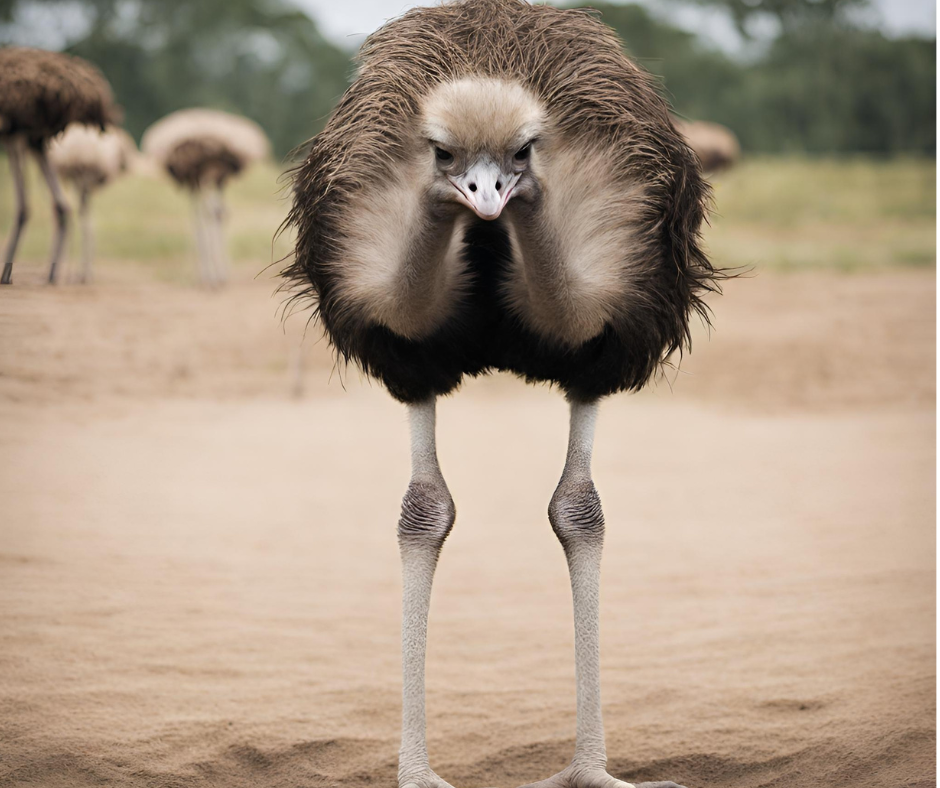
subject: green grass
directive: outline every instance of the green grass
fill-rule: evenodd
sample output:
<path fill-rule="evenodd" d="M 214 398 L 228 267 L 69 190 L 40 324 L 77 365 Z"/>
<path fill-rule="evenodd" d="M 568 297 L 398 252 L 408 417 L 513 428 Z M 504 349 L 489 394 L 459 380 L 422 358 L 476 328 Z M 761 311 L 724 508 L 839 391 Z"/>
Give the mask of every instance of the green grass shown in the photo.
<path fill-rule="evenodd" d="M 717 265 L 786 268 L 864 269 L 897 266 L 935 265 L 935 161 L 927 159 L 902 159 L 883 161 L 860 159 L 751 158 L 735 169 L 715 178 L 715 212 L 704 236 Z M 195 251 L 189 197 L 162 176 L 129 175 L 98 194 L 94 206 L 98 260 L 103 264 L 144 266 L 160 279 L 187 280 L 193 277 Z M 258 166 L 231 184 L 227 191 L 229 252 L 236 266 L 255 272 L 290 251 L 289 234 L 272 246 L 273 234 L 288 211 L 288 195 L 274 166 Z M 48 256 L 52 215 L 47 194 L 32 163 L 28 170 L 33 215 L 21 245 L 21 260 L 40 264 Z M 13 199 L 6 159 L 0 156 L 0 232 L 5 236 L 12 221 Z M 73 232 L 69 249 L 73 259 L 78 258 L 78 242 Z"/>
<path fill-rule="evenodd" d="M 192 204 L 189 195 L 160 174 L 150 175 L 132 174 L 116 181 L 93 197 L 93 220 L 95 228 L 96 264 L 136 265 L 149 269 L 156 278 L 167 280 L 189 280 L 195 277 L 195 248 Z M 291 239 L 288 233 L 273 244 L 274 233 L 287 214 L 289 193 L 279 181 L 279 171 L 272 165 L 254 167 L 232 182 L 226 191 L 228 252 L 234 265 L 256 272 L 290 251 Z M 51 240 L 52 214 L 48 194 L 37 168 L 31 162 L 27 169 L 31 209 L 30 220 L 22 239 L 18 259 L 40 264 L 47 259 Z M 13 211 L 13 193 L 7 160 L 0 157 L 0 232 L 5 237 L 10 227 Z M 69 257 L 77 261 L 80 253 L 77 232 L 70 232 Z M 72 205 L 78 201 L 69 193 Z"/>
<path fill-rule="evenodd" d="M 788 268 L 821 267 L 843 269 L 935 265 L 936 253 L 936 165 L 933 159 L 901 159 L 882 161 L 867 159 L 766 159 L 749 159 L 739 167 L 714 178 L 715 211 L 705 237 L 711 253 L 719 265 Z"/>

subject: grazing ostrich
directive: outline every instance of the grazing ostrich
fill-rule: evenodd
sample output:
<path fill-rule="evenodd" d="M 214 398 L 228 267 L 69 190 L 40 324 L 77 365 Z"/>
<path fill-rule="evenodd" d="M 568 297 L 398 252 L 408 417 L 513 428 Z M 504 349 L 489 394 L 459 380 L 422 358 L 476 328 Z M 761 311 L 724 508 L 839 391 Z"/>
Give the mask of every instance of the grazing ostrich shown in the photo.
<path fill-rule="evenodd" d="M 740 144 L 735 134 L 728 128 L 719 124 L 705 121 L 690 121 L 674 118 L 674 124 L 698 158 L 705 173 L 717 172 L 731 168 L 739 160 L 741 153 Z"/>
<path fill-rule="evenodd" d="M 0 49 L 0 139 L 7 149 L 16 197 L 16 213 L 11 234 L 6 246 L 0 284 L 11 284 L 14 257 L 28 214 L 23 166 L 26 150 L 32 150 L 52 195 L 56 218 L 56 227 L 50 263 L 49 282 L 55 283 L 67 229 L 69 207 L 47 155 L 48 141 L 72 123 L 101 127 L 121 120 L 110 87 L 103 75 L 91 64 L 77 57 L 29 48 L 9 47 Z"/>
<path fill-rule="evenodd" d="M 228 278 L 222 224 L 225 213 L 222 192 L 228 179 L 239 174 L 251 163 L 268 157 L 270 153 L 269 141 L 259 126 L 246 118 L 215 110 L 203 109 L 188 109 L 174 112 L 152 125 L 144 134 L 141 147 L 144 153 L 160 164 L 177 183 L 192 192 L 200 281 L 208 287 L 222 286 Z"/>
<path fill-rule="evenodd" d="M 400 788 L 449 788 L 430 768 L 426 746 L 424 672 L 429 601 L 438 554 L 455 520 L 455 508 L 438 463 L 435 441 L 435 399 L 456 390 L 463 377 L 501 370 L 559 386 L 570 402 L 570 434 L 564 470 L 547 512 L 569 565 L 575 618 L 577 731 L 574 759 L 565 771 L 533 785 L 539 788 L 626 788 L 607 773 L 599 683 L 599 574 L 605 520 L 590 472 L 597 403 L 604 395 L 643 388 L 671 353 L 688 345 L 690 314 L 708 314 L 701 298 L 720 278 L 698 244 L 709 192 L 692 153 L 678 133 L 650 77 L 624 55 L 616 35 L 589 13 L 509 0 L 466 0 L 409 12 L 372 35 L 362 47 L 359 73 L 294 175 L 294 202 L 288 222 L 297 232 L 295 255 L 283 273 L 298 298 L 311 297 L 336 352 L 379 380 L 410 410 L 413 476 L 404 498 L 398 532 L 403 568 L 403 726 L 399 771 Z"/>
<path fill-rule="evenodd" d="M 131 137 L 121 129 L 112 126 L 103 132 L 95 128 L 73 123 L 49 145 L 48 156 L 53 168 L 61 180 L 71 183 L 78 194 L 79 204 L 78 214 L 82 237 L 82 270 L 78 280 L 82 283 L 90 282 L 92 277 L 93 247 L 93 233 L 89 214 L 91 194 L 112 181 L 127 170 L 137 152 L 136 145 Z"/>

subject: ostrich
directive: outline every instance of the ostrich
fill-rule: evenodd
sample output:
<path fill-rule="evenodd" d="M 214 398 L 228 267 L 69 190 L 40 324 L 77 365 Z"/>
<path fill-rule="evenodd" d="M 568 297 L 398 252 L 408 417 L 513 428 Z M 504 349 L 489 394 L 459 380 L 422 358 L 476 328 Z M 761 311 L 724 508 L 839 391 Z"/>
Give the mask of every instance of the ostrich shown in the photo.
<path fill-rule="evenodd" d="M 135 142 L 124 130 L 111 126 L 104 132 L 79 124 L 72 124 L 49 145 L 48 156 L 54 170 L 61 180 L 72 183 L 78 195 L 79 203 L 78 211 L 82 237 L 82 271 L 79 277 L 79 282 L 88 283 L 92 278 L 93 234 L 89 213 L 91 194 L 106 185 L 128 169 L 137 151 Z"/>
<path fill-rule="evenodd" d="M 691 151 L 677 132 L 650 76 L 625 56 L 616 34 L 588 13 L 513 0 L 465 0 L 411 11 L 369 36 L 361 51 L 358 75 L 294 173 L 294 198 L 286 225 L 296 230 L 295 254 L 282 272 L 296 299 L 310 299 L 338 356 L 357 364 L 409 408 L 412 475 L 403 503 L 397 531 L 403 568 L 403 724 L 398 777 L 400 788 L 450 788 L 429 765 L 426 741 L 424 673 L 429 603 L 438 554 L 455 521 L 455 506 L 436 459 L 435 398 L 454 391 L 464 377 L 500 370 L 559 387 L 570 404 L 570 428 L 566 461 L 547 513 L 569 566 L 575 620 L 577 715 L 575 755 L 569 767 L 529 788 L 627 788 L 608 773 L 600 698 L 599 641 L 599 575 L 605 519 L 590 471 L 598 401 L 606 395 L 643 388 L 672 353 L 689 345 L 691 314 L 708 319 L 702 296 L 718 289 L 720 276 L 700 247 L 699 232 L 710 193 Z"/>
<path fill-rule="evenodd" d="M 142 151 L 164 168 L 174 181 L 192 193 L 200 282 L 209 287 L 221 286 L 228 279 L 222 227 L 224 215 L 223 189 L 229 178 L 237 175 L 252 163 L 269 156 L 270 149 L 267 137 L 259 126 L 246 118 L 215 110 L 203 109 L 188 109 L 174 112 L 152 125 L 142 137 Z"/>
<path fill-rule="evenodd" d="M 704 172 L 718 172 L 732 167 L 739 160 L 741 153 L 740 144 L 735 134 L 728 128 L 719 124 L 703 121 L 690 121 L 674 118 L 674 124 L 698 158 Z"/>
<path fill-rule="evenodd" d="M 15 190 L 16 212 L 12 229 L 4 254 L 4 264 L 0 284 L 11 284 L 13 262 L 21 234 L 28 217 L 26 190 L 23 168 L 25 154 L 29 149 L 33 152 L 52 195 L 56 221 L 48 282 L 55 283 L 67 229 L 69 207 L 47 155 L 48 141 L 64 130 L 71 122 L 100 127 L 121 120 L 109 85 L 104 77 L 93 65 L 78 57 L 30 48 L 9 47 L 0 49 L 0 139 L 6 147 Z"/>

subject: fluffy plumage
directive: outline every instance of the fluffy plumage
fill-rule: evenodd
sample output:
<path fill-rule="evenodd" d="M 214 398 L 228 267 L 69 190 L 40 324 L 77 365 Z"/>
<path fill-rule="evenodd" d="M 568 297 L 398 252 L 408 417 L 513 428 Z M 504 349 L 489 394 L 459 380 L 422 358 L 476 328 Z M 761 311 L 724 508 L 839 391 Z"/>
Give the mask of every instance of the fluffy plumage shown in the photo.
<path fill-rule="evenodd" d="M 735 134 L 725 126 L 707 121 L 687 121 L 676 118 L 674 121 L 676 126 L 698 158 L 704 172 L 716 172 L 733 167 L 741 155 L 740 144 Z"/>
<path fill-rule="evenodd" d="M 49 148 L 49 158 L 59 177 L 77 185 L 79 189 L 98 189 L 128 170 L 138 150 L 133 139 L 124 130 L 110 126 L 103 132 L 96 128 L 79 124 L 72 124 L 60 135 L 53 140 Z"/>
<path fill-rule="evenodd" d="M 115 104 L 110 86 L 98 69 L 83 59 L 61 53 L 21 47 L 0 48 L 0 138 L 23 135 L 33 149 L 40 149 L 48 139 L 61 132 L 72 122 L 104 128 L 107 124 L 120 122 L 121 113 Z"/>
<path fill-rule="evenodd" d="M 221 186 L 229 178 L 239 173 L 249 165 L 270 155 L 270 146 L 264 131 L 252 120 L 221 111 L 206 109 L 187 109 L 174 112 L 153 124 L 144 134 L 141 147 L 144 153 L 159 163 L 179 184 L 191 189 L 206 185 Z"/>
<path fill-rule="evenodd" d="M 359 74 L 294 174 L 294 205 L 288 221 L 297 231 L 296 253 L 283 274 L 301 297 L 311 297 L 337 353 L 383 381 L 396 398 L 410 403 L 453 390 L 463 377 L 495 369 L 512 371 L 531 381 L 556 382 L 572 399 L 585 400 L 642 387 L 670 355 L 688 344 L 690 314 L 708 315 L 701 298 L 720 278 L 700 248 L 699 233 L 709 194 L 693 155 L 676 130 L 650 76 L 626 57 L 615 34 L 588 12 L 529 5 L 521 0 L 467 0 L 412 11 L 373 34 L 361 49 Z M 468 215 L 461 220 L 459 248 L 441 251 L 441 262 L 456 266 L 457 274 L 438 315 L 414 332 L 396 331 L 353 291 L 346 271 L 364 259 L 354 231 L 370 204 L 393 206 L 396 184 L 410 168 L 431 93 L 467 78 L 497 80 L 520 89 L 544 111 L 547 132 L 542 167 L 558 180 L 547 184 L 542 221 L 555 239 L 554 250 L 562 270 L 553 272 L 552 284 L 536 292 L 531 282 L 541 260 L 521 260 L 526 222 L 518 210 L 487 223 Z M 390 248 L 395 223 L 386 221 Z M 383 201 L 375 196 L 384 190 L 391 196 Z"/>

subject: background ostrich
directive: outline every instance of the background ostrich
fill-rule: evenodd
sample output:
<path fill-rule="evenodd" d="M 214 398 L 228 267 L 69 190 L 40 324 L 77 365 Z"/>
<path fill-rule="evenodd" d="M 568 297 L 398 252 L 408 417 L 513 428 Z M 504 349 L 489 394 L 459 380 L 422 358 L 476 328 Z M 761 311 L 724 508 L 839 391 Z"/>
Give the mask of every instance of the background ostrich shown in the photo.
<path fill-rule="evenodd" d="M 690 121 L 674 118 L 674 123 L 700 161 L 703 171 L 708 172 L 716 172 L 730 168 L 737 162 L 741 154 L 740 144 L 735 134 L 728 128 L 720 124 L 703 121 Z"/>
<path fill-rule="evenodd" d="M 121 129 L 112 126 L 103 132 L 95 128 L 73 123 L 50 143 L 48 157 L 59 178 L 73 185 L 78 196 L 79 216 L 82 238 L 82 268 L 78 281 L 85 283 L 91 281 L 94 244 L 89 212 L 92 193 L 106 185 L 128 169 L 138 150 L 131 136 Z"/>
<path fill-rule="evenodd" d="M 507 0 L 467 0 L 434 8 L 413 10 L 369 37 L 361 52 L 361 70 L 295 175 L 295 198 L 289 221 L 297 230 L 296 256 L 284 275 L 312 300 L 337 352 L 377 378 L 409 409 L 412 434 L 412 480 L 404 498 L 398 532 L 403 564 L 403 727 L 399 774 L 401 788 L 441 788 L 447 784 L 430 769 L 425 736 L 424 665 L 430 590 L 439 552 L 455 520 L 455 508 L 435 455 L 435 398 L 456 389 L 464 376 L 505 369 L 528 379 L 556 384 L 571 402 L 570 439 L 563 474 L 549 507 L 549 519 L 568 559 L 575 612 L 578 741 L 570 767 L 537 785 L 546 788 L 624 788 L 608 773 L 600 703 L 598 617 L 599 576 L 604 520 L 590 472 L 597 401 L 607 394 L 642 388 L 672 352 L 688 345 L 690 313 L 707 314 L 700 296 L 716 287 L 717 275 L 698 244 L 708 193 L 693 157 L 646 73 L 626 57 L 615 34 L 587 13 Z"/>
<path fill-rule="evenodd" d="M 0 138 L 7 148 L 16 197 L 16 215 L 4 255 L 4 264 L 0 284 L 11 284 L 13 261 L 22 230 L 28 218 L 23 163 L 24 154 L 30 149 L 34 154 L 52 195 L 56 217 L 56 227 L 50 263 L 49 282 L 54 283 L 67 229 L 68 206 L 55 173 L 47 158 L 47 146 L 50 139 L 72 123 L 86 124 L 104 129 L 107 124 L 119 121 L 119 111 L 114 104 L 110 86 L 100 72 L 88 62 L 73 56 L 29 48 L 9 47 L 0 50 Z"/>
<path fill-rule="evenodd" d="M 270 147 L 266 135 L 258 125 L 246 118 L 215 110 L 201 109 L 188 109 L 174 112 L 152 125 L 144 134 L 141 147 L 144 153 L 158 162 L 177 183 L 192 192 L 200 281 L 206 286 L 220 286 L 227 280 L 227 267 L 222 226 L 224 215 L 223 190 L 228 179 L 242 172 L 248 165 L 269 155 Z"/>

